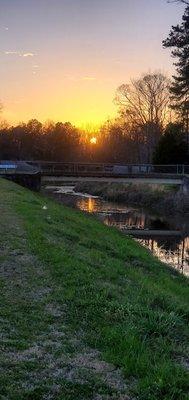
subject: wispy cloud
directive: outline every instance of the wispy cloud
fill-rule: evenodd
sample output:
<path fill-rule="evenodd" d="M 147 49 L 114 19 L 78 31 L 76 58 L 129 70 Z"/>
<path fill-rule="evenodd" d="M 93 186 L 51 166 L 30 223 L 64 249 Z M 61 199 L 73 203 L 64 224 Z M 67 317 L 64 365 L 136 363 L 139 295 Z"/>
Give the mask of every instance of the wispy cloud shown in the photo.
<path fill-rule="evenodd" d="M 31 52 L 27 52 L 11 51 L 5 51 L 4 54 L 7 55 L 15 55 L 21 57 L 27 58 L 28 57 L 33 57 L 37 55 Z"/>
<path fill-rule="evenodd" d="M 16 55 L 20 56 L 20 53 L 16 51 L 5 51 L 4 53 L 7 55 Z"/>
<path fill-rule="evenodd" d="M 33 57 L 36 55 L 33 53 L 29 52 L 28 53 L 24 53 L 23 52 L 22 57 Z"/>

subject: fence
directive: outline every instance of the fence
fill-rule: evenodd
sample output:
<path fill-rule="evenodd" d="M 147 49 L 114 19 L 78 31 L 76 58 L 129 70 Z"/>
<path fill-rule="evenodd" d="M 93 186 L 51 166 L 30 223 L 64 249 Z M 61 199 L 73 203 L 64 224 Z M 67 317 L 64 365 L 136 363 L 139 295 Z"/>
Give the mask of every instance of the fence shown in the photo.
<path fill-rule="evenodd" d="M 181 175 L 185 175 L 189 174 L 189 165 L 176 164 L 174 165 L 162 165 L 140 164 L 125 164 L 95 163 L 69 163 L 57 162 L 35 161 L 27 161 L 29 164 L 40 168 L 42 175 L 63 175 L 72 176 L 101 176 L 132 175 L 145 175 L 156 174 Z"/>

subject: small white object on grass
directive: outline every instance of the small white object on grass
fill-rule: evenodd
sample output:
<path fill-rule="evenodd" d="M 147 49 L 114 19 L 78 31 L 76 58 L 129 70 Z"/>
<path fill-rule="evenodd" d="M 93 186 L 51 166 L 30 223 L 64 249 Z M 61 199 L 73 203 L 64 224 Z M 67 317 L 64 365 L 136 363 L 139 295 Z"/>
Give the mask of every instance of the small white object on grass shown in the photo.
<path fill-rule="evenodd" d="M 47 210 L 47 206 L 45 204 L 42 208 L 43 210 Z"/>

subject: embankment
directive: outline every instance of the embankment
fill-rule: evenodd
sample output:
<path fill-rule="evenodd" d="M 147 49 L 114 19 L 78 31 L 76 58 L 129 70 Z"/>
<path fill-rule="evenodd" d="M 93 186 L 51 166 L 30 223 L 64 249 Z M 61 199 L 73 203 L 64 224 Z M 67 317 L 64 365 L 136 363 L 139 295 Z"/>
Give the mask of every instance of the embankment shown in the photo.
<path fill-rule="evenodd" d="M 60 205 L 55 202 L 21 187 L 11 182 L 0 180 L 0 203 L 1 213 L 0 236 L 0 313 L 1 325 L 0 382 L 0 398 L 12 400 L 43 400 L 47 399 L 66 400 L 119 400 L 123 399 L 156 400 L 187 400 L 189 388 L 188 370 L 189 308 L 189 296 L 188 279 L 162 264 L 147 251 L 134 241 L 113 228 L 109 228 L 92 217 Z"/>
<path fill-rule="evenodd" d="M 169 215 L 174 213 L 185 214 L 189 214 L 189 197 L 181 193 L 178 186 L 171 185 L 139 184 L 128 184 L 112 183 L 106 184 L 95 182 L 81 182 L 77 184 L 75 190 L 79 192 L 88 193 L 99 196 L 107 200 L 122 203 L 126 203 L 132 206 L 143 207 L 159 213 L 162 212 Z"/>

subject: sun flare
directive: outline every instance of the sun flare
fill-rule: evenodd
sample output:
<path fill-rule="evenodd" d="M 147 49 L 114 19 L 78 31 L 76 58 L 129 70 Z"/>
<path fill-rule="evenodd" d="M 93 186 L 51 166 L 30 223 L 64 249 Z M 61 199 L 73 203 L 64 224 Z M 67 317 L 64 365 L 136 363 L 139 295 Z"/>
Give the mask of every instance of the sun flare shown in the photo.
<path fill-rule="evenodd" d="M 90 143 L 93 144 L 97 144 L 97 138 L 96 137 L 92 137 L 90 140 Z"/>

